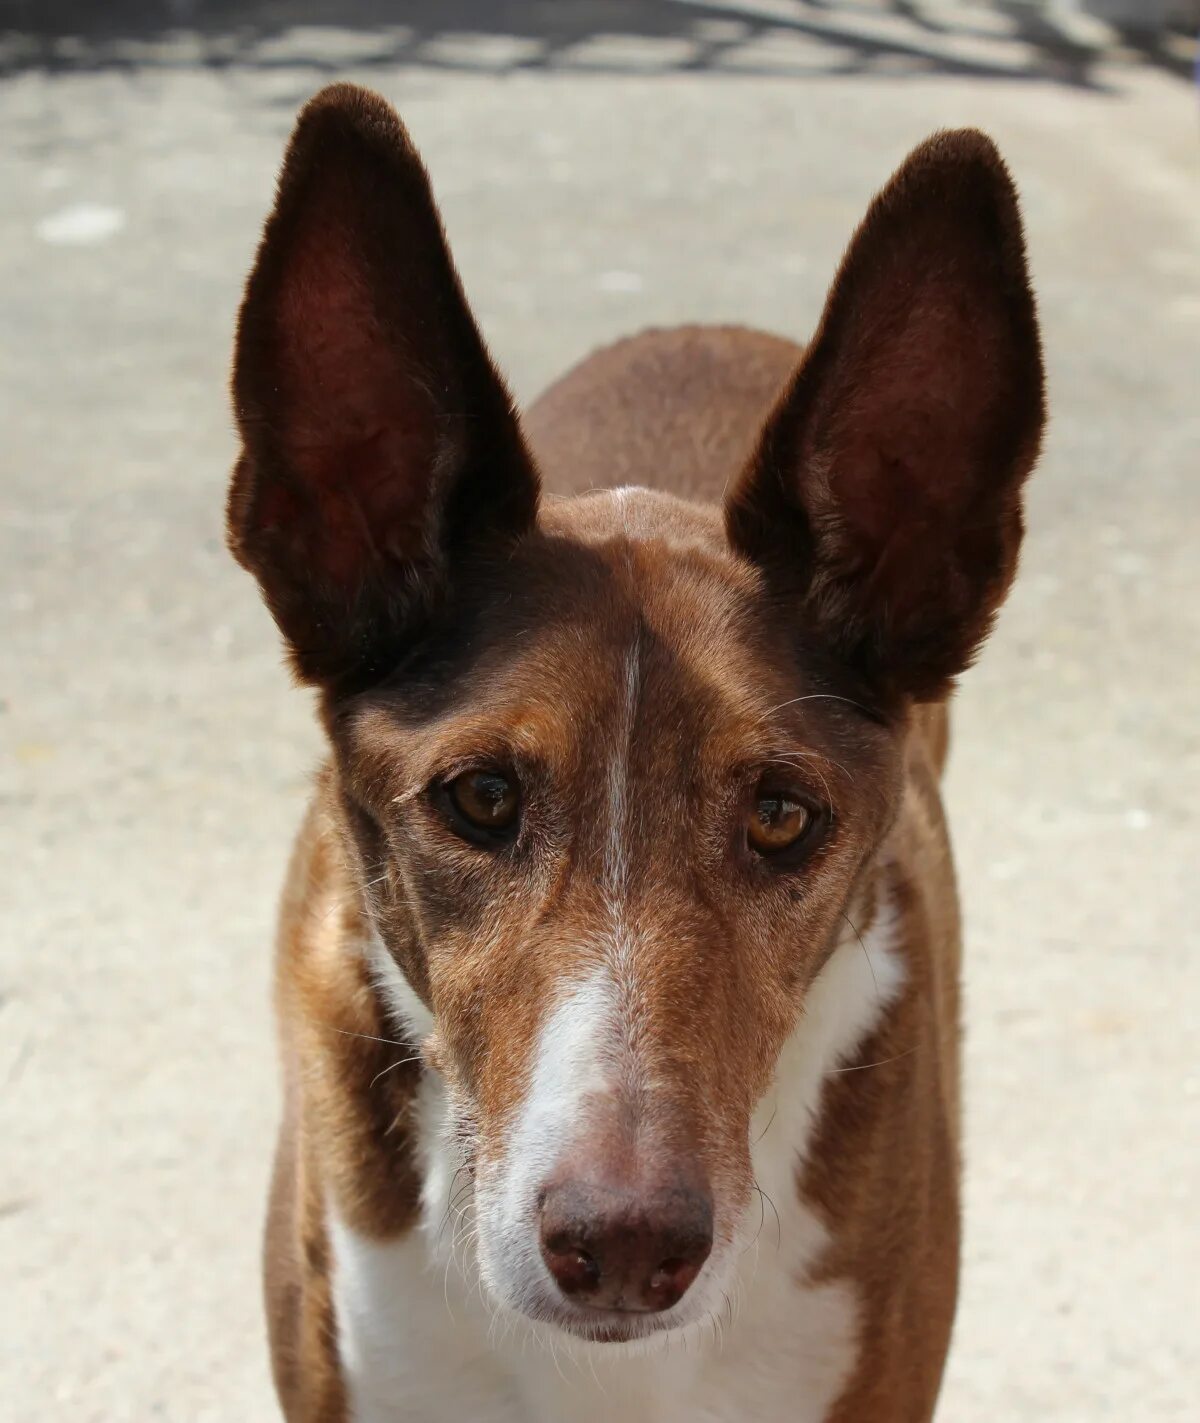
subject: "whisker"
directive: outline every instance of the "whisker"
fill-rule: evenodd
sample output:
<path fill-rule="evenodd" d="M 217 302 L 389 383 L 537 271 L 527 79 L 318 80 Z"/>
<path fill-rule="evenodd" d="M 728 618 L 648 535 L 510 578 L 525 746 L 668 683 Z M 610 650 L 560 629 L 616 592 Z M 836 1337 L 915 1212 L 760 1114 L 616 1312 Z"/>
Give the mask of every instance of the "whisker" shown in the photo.
<path fill-rule="evenodd" d="M 784 753 L 774 759 L 786 762 L 788 757 L 795 756 L 816 766 L 819 771 L 821 764 L 833 767 L 840 771 L 849 783 L 853 784 L 854 778 L 844 764 L 825 754 L 815 755 L 796 749 Z"/>
<path fill-rule="evenodd" d="M 348 907 L 357 900 L 361 901 L 361 896 L 367 891 L 389 880 L 391 876 L 389 871 L 385 870 L 384 873 L 375 878 L 360 884 L 356 883 L 345 894 L 336 896 L 323 916 L 321 922 L 327 922 L 332 916 Z"/>
<path fill-rule="evenodd" d="M 841 916 L 854 933 L 863 952 L 869 967 L 878 999 L 882 1002 L 882 997 L 872 961 L 861 933 L 849 918 L 845 911 L 841 911 Z"/>
<path fill-rule="evenodd" d="M 815 758 L 809 757 L 800 752 L 796 752 L 792 755 L 800 757 L 802 761 L 812 766 L 820 780 L 827 800 L 832 808 L 833 802 L 833 796 L 826 778 Z M 803 768 L 787 757 L 774 757 L 767 763 L 791 766 L 794 770 Z"/>
<path fill-rule="evenodd" d="M 422 1062 L 421 1054 L 417 1054 L 398 1061 L 381 1070 L 371 1081 L 368 1088 L 368 1092 L 384 1076 L 400 1067 L 416 1062 Z"/>
<path fill-rule="evenodd" d="M 771 1197 L 770 1197 L 755 1180 L 753 1183 L 754 1187 L 759 1193 L 761 1200 L 765 1201 L 770 1206 L 775 1217 L 777 1236 L 777 1250 L 781 1248 L 781 1223 L 778 1211 Z"/>
<path fill-rule="evenodd" d="M 757 1145 L 764 1138 L 776 1119 L 778 1109 L 777 1105 L 773 1110 L 770 1118 L 760 1134 L 751 1145 Z"/>
<path fill-rule="evenodd" d="M 457 1225 L 461 1225 L 468 1211 L 473 1203 L 472 1199 L 473 1189 L 472 1184 L 468 1179 L 459 1190 L 457 1195 L 451 1204 L 451 1208 Z"/>
<path fill-rule="evenodd" d="M 548 1343 L 550 1355 L 556 1371 L 563 1384 L 569 1388 L 569 1383 L 565 1375 L 559 1362 L 558 1352 L 555 1346 L 555 1340 L 551 1337 L 547 1336 L 546 1342 Z"/>
<path fill-rule="evenodd" d="M 587 1357 L 593 1379 L 598 1389 L 603 1396 L 607 1397 L 608 1393 L 607 1389 L 600 1379 L 596 1367 L 594 1355 L 590 1350 L 586 1357 Z"/>
<path fill-rule="evenodd" d="M 413 1045 L 394 1040 L 342 1029 L 326 1024 L 339 1034 L 374 1042 L 381 1043 L 403 1049 L 409 1049 Z"/>
<path fill-rule="evenodd" d="M 830 1074 L 856 1072 L 884 1066 L 904 1059 L 916 1053 L 919 1049 L 919 1044 L 893 1056 L 873 1062 L 862 1064 L 856 1064 L 839 1068 L 830 1069 Z"/>
<path fill-rule="evenodd" d="M 746 1253 L 752 1246 L 757 1246 L 765 1221 L 765 1197 L 759 1189 L 760 1203 L 760 1224 L 752 1241 L 748 1243 L 745 1249 L 742 1253 Z"/>
<path fill-rule="evenodd" d="M 344 895 L 335 897 L 320 921 L 323 924 L 327 923 L 333 916 L 350 906 L 359 895 L 359 891 L 355 888 Z"/>
<path fill-rule="evenodd" d="M 453 1207 L 453 1196 L 456 1183 L 459 1177 L 466 1169 L 465 1165 L 460 1165 L 453 1174 L 447 1192 L 447 1206 L 440 1225 L 438 1235 L 434 1246 L 440 1246 L 441 1239 Z"/>
<path fill-rule="evenodd" d="M 456 1327 L 456 1320 L 449 1296 L 449 1276 L 454 1263 L 454 1250 L 452 1241 L 451 1249 L 448 1254 L 443 1276 L 443 1292 L 444 1302 L 452 1327 Z"/>
<path fill-rule="evenodd" d="M 783 702 L 763 715 L 762 720 L 790 706 L 813 700 L 833 700 L 851 705 L 869 716 L 874 715 L 869 708 L 851 698 L 834 694 L 808 694 Z"/>

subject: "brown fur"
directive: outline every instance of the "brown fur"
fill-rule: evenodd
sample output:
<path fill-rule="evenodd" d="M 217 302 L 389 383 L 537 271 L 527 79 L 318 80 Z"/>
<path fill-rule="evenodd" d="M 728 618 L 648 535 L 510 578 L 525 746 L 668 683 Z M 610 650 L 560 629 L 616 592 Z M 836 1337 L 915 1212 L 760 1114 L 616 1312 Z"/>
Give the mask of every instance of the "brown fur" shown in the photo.
<path fill-rule="evenodd" d="M 941 135 L 916 152 L 874 205 L 850 249 L 811 347 L 736 328 L 651 332 L 591 356 L 543 396 L 520 427 L 461 296 L 423 171 L 395 116 L 374 96 L 335 86 L 302 115 L 241 315 L 234 393 L 244 444 L 229 505 L 231 546 L 259 580 L 301 677 L 317 685 L 332 752 L 292 865 L 281 918 L 278 983 L 286 1103 L 267 1234 L 267 1304 L 277 1385 L 289 1421 L 345 1418 L 322 1215 L 328 1195 L 361 1233 L 386 1240 L 413 1225 L 419 1188 L 412 1151 L 414 1093 L 423 1071 L 441 1071 L 466 1115 L 471 1170 L 488 1168 L 524 1089 L 541 1018 L 567 963 L 579 974 L 605 904 L 598 758 L 622 732 L 621 665 L 636 656 L 638 697 L 628 755 L 636 801 L 621 902 L 636 928 L 645 1047 L 667 1089 L 647 1107 L 660 1153 L 684 1153 L 715 1190 L 718 1232 L 729 1232 L 751 1189 L 746 1125 L 810 985 L 852 912 L 865 930 L 883 888 L 900 907 L 907 985 L 853 1068 L 830 1082 L 802 1190 L 832 1232 L 823 1274 L 857 1283 L 865 1326 L 859 1366 L 829 1423 L 919 1423 L 932 1413 L 953 1316 L 958 1252 L 958 918 L 937 784 L 948 742 L 943 697 L 977 650 L 1013 574 L 1020 533 L 1019 489 L 1035 455 L 1042 419 L 1040 359 L 1013 192 L 994 148 L 978 134 Z M 732 831 L 764 767 L 778 764 L 834 812 L 824 840 L 794 870 L 755 860 Z M 504 854 L 482 854 L 449 829 L 439 787 L 480 760 L 518 767 L 529 828 Z M 438 1025 L 428 1043 L 406 1043 L 367 979 L 358 949 L 374 926 Z M 634 482 L 671 492 L 623 507 L 609 498 L 537 499 L 541 476 L 554 495 Z"/>

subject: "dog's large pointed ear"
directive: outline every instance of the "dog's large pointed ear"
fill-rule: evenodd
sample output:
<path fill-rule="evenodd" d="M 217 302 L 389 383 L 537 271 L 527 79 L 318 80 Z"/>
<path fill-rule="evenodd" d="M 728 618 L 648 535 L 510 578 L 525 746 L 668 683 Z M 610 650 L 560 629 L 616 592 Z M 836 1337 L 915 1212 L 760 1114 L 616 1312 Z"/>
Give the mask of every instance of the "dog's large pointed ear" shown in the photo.
<path fill-rule="evenodd" d="M 228 500 L 230 549 L 257 578 L 302 679 L 333 689 L 361 685 L 386 673 L 441 596 L 456 558 L 518 538 L 534 520 L 539 486 L 507 390 L 489 358 L 455 273 L 425 171 L 395 112 L 380 97 L 345 84 L 324 89 L 302 112 L 293 134 L 239 317 L 233 383 L 236 418 L 243 445 Z"/>
<path fill-rule="evenodd" d="M 756 450 L 726 502 L 726 526 L 732 545 L 763 566 L 784 596 L 795 597 L 805 625 L 885 703 L 906 697 L 936 699 L 973 658 L 1012 579 L 1022 532 L 1021 487 L 1038 453 L 1044 418 L 1043 373 L 1035 304 L 1029 287 L 1017 199 L 1005 166 L 989 138 L 969 130 L 938 134 L 914 151 L 873 203 L 846 253 L 812 344 L 769 419 Z"/>

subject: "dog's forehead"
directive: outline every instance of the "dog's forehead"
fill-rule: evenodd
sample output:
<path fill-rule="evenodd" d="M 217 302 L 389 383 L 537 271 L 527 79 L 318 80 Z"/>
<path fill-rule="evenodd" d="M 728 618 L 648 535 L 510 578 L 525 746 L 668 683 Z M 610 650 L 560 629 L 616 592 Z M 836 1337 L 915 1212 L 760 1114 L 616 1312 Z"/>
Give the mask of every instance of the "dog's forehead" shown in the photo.
<path fill-rule="evenodd" d="M 461 597 L 454 623 L 438 636 L 418 665 L 359 705 L 383 710 L 386 722 L 466 741 L 487 728 L 565 751 L 605 735 L 615 721 L 642 734 L 670 732 L 694 745 L 696 737 L 759 721 L 767 707 L 787 697 L 787 653 L 769 647 L 775 632 L 757 572 L 729 552 L 719 518 L 714 512 L 646 489 L 617 489 L 566 501 L 550 501 L 537 531 L 513 555 L 481 572 Z"/>
<path fill-rule="evenodd" d="M 528 554 L 531 579 L 512 599 L 515 636 L 506 651 L 521 663 L 523 644 L 553 680 L 556 666 L 583 690 L 600 691 L 592 685 L 593 675 L 611 689 L 614 673 L 623 684 L 635 672 L 640 682 L 655 680 L 661 697 L 677 679 L 686 681 L 692 694 L 753 686 L 762 677 L 774 681 L 756 651 L 770 634 L 769 611 L 759 573 L 730 552 L 719 517 L 714 510 L 644 488 L 622 487 L 548 505 Z M 577 684 L 580 662 L 589 668 Z M 507 656 L 497 639 L 498 660 Z"/>
<path fill-rule="evenodd" d="M 549 500 L 538 523 L 542 547 L 562 573 L 558 605 L 573 623 L 587 626 L 619 652 L 638 636 L 684 647 L 706 639 L 712 654 L 725 633 L 754 620 L 760 611 L 762 587 L 758 573 L 730 551 L 719 515 L 713 509 L 642 487 L 620 487 L 562 501 Z M 547 604 L 531 605 L 531 615 L 537 620 Z"/>

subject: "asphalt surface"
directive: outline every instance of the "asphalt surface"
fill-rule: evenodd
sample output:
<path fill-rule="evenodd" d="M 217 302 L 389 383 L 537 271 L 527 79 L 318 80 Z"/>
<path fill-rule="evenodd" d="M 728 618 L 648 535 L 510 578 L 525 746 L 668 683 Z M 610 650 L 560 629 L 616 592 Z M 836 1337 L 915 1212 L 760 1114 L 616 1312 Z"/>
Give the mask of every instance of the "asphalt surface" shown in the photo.
<path fill-rule="evenodd" d="M 257 1281 L 258 1230 L 277 1101 L 267 984 L 274 900 L 318 748 L 307 697 L 288 687 L 271 624 L 221 543 L 222 492 L 234 448 L 224 386 L 234 310 L 293 112 L 328 77 L 368 81 L 397 103 L 428 161 L 462 271 L 489 341 L 524 399 L 595 344 L 650 323 L 734 319 L 801 336 L 811 327 L 838 254 L 871 193 L 911 145 L 942 124 L 977 123 L 997 137 L 1021 185 L 1045 328 L 1053 417 L 1044 460 L 1030 490 L 1028 553 L 997 635 L 960 693 L 949 788 L 967 919 L 969 1162 L 962 1309 L 940 1418 L 956 1423 L 1190 1420 L 1197 1416 L 1200 951 L 1195 904 L 1200 778 L 1200 109 L 1183 48 L 1137 40 L 1114 52 L 1083 22 L 1061 29 L 1021 5 L 574 3 L 345 4 L 334 27 L 297 5 L 176 4 L 0 5 L 0 57 L 0 709 L 0 1414 L 11 1423 L 272 1419 Z"/>

